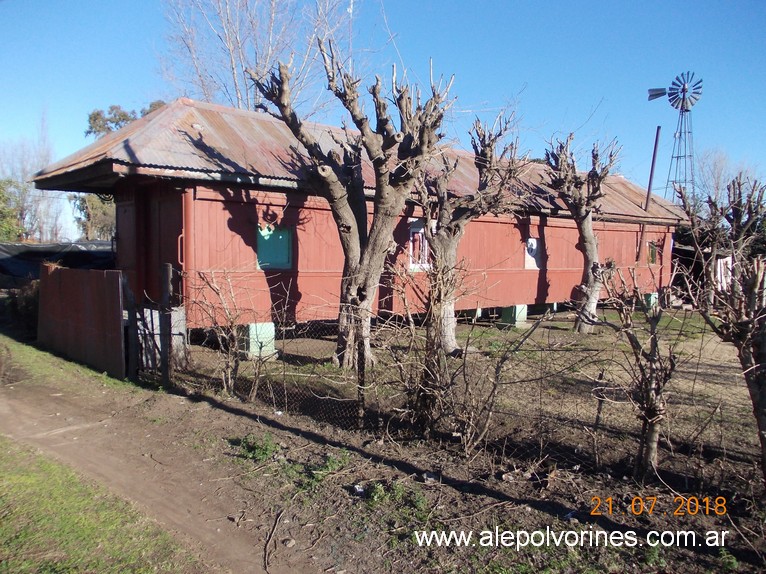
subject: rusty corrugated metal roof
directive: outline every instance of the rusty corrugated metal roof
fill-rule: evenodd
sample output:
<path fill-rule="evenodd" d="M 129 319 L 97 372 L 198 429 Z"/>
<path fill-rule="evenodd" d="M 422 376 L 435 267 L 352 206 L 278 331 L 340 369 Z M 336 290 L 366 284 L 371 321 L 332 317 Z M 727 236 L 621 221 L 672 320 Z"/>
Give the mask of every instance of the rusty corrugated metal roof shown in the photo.
<path fill-rule="evenodd" d="M 267 114 L 240 110 L 181 98 L 99 140 L 79 151 L 43 169 L 34 178 L 37 188 L 104 192 L 111 188 L 122 173 L 133 173 L 190 179 L 220 179 L 237 181 L 280 180 L 293 182 L 299 186 L 307 174 L 301 163 L 307 159 L 296 151 L 300 146 L 283 122 Z M 608 178 L 599 216 L 604 219 L 641 220 L 672 224 L 685 218 L 678 207 L 654 195 L 648 213 L 642 209 L 646 191 L 618 175 Z M 524 187 L 533 193 L 532 210 L 566 216 L 566 208 L 546 184 L 545 165 L 530 163 L 523 178 Z M 479 181 L 472 154 L 466 151 L 447 150 L 459 158 L 458 167 L 450 181 L 450 187 L 458 194 L 469 193 Z M 336 146 L 332 136 L 342 137 L 342 129 L 307 123 L 325 150 Z M 363 166 L 364 179 L 371 187 L 374 180 L 371 167 L 367 164 Z"/>

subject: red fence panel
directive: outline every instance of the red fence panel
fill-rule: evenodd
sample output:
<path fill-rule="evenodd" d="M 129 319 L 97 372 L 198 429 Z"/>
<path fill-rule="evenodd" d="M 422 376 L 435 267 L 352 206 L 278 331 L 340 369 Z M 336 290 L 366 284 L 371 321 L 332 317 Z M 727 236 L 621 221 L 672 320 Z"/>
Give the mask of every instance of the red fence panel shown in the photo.
<path fill-rule="evenodd" d="M 121 277 L 121 271 L 102 271 L 61 268 L 50 264 L 44 264 L 41 269 L 38 329 L 38 342 L 44 347 L 65 357 L 81 362 L 121 380 L 126 376 Z"/>

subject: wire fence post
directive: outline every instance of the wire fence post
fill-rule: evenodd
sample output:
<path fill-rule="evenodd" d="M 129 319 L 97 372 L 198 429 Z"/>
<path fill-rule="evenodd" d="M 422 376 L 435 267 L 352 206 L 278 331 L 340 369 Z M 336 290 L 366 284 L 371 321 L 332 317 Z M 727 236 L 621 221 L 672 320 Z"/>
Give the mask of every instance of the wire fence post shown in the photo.
<path fill-rule="evenodd" d="M 139 350 L 138 313 L 135 298 L 130 288 L 126 274 L 122 271 L 121 276 L 122 288 L 124 303 L 128 316 L 127 365 L 127 378 L 132 381 L 138 381 L 139 363 Z"/>

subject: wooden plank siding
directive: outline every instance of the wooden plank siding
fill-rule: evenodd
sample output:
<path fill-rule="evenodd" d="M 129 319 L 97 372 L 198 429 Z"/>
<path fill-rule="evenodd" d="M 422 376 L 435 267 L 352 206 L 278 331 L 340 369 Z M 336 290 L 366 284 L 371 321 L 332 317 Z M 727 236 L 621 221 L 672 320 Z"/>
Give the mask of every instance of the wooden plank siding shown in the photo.
<path fill-rule="evenodd" d="M 167 261 L 184 270 L 184 291 L 190 327 L 211 324 L 210 313 L 194 301 L 209 306 L 217 302 L 230 308 L 242 323 L 277 320 L 304 321 L 336 318 L 343 261 L 338 233 L 326 200 L 296 192 L 268 191 L 242 187 L 210 184 L 188 186 L 183 193 L 165 191 L 150 199 L 150 194 L 134 194 L 136 204 L 149 200 L 143 238 L 137 249 L 146 248 L 142 287 L 147 296 L 153 296 L 154 268 Z M 582 276 L 582 255 L 577 249 L 578 235 L 573 221 L 565 218 L 538 216 L 521 219 L 510 216 L 488 216 L 470 223 L 458 250 L 464 271 L 458 310 L 526 304 L 562 302 L 571 298 Z M 634 267 L 640 226 L 633 223 L 596 222 L 602 261 L 611 258 L 622 268 Z M 291 269 L 262 269 L 258 262 L 257 232 L 269 224 L 295 229 Z M 655 241 L 659 248 L 659 260 L 653 265 L 639 264 L 637 276 L 646 292 L 668 285 L 670 271 L 670 246 L 672 229 L 664 226 L 646 226 L 645 242 Z M 411 205 L 395 229 L 395 251 L 389 259 L 409 281 L 425 282 L 425 272 L 409 268 L 409 224 L 418 215 Z M 405 310 L 397 279 L 386 273 L 377 297 L 377 310 L 401 314 Z M 538 268 L 530 267 L 525 243 L 530 236 L 539 241 Z M 412 312 L 423 312 L 423 305 L 412 288 L 404 288 Z M 223 296 L 205 286 L 202 276 L 215 281 Z M 130 203 L 121 199 L 118 203 L 118 213 Z M 120 245 L 121 263 L 130 259 Z M 123 217 L 123 223 L 130 224 L 130 217 Z"/>
<path fill-rule="evenodd" d="M 124 347 L 121 278 L 121 271 L 104 271 L 61 268 L 51 264 L 42 264 L 40 282 L 38 341 L 40 345 L 63 356 L 86 364 L 101 372 L 105 372 L 115 378 L 124 379 L 126 371 Z"/>

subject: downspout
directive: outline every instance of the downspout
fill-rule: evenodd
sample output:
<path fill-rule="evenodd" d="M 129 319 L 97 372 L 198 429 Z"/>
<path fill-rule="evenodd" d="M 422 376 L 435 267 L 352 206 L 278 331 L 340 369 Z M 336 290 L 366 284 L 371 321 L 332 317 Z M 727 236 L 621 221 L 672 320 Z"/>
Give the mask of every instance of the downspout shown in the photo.
<path fill-rule="evenodd" d="M 179 251 L 178 258 L 183 274 L 181 279 L 182 283 L 182 292 L 185 307 L 192 299 L 190 274 L 195 269 L 194 260 L 194 250 L 193 246 L 194 232 L 193 226 L 194 218 L 194 185 L 184 189 L 182 196 L 182 232 L 179 238 Z M 186 311 L 188 316 L 189 309 L 187 307 Z"/>

